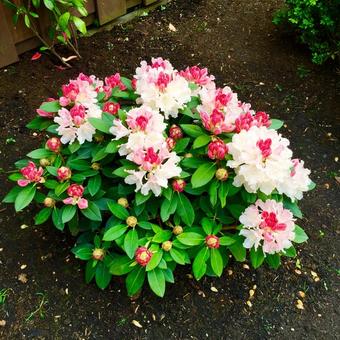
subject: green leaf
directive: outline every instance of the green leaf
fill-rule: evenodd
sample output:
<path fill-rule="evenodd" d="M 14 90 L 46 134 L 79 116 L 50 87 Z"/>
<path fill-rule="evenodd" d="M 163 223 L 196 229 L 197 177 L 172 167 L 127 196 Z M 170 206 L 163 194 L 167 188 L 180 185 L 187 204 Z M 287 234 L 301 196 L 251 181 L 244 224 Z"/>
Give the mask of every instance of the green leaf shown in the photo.
<path fill-rule="evenodd" d="M 93 221 L 102 221 L 102 218 L 100 210 L 97 205 L 93 202 L 92 201 L 88 201 L 88 208 L 84 209 L 80 209 L 81 212 L 84 216 Z"/>
<path fill-rule="evenodd" d="M 284 122 L 280 120 L 276 119 L 271 119 L 271 124 L 269 128 L 270 129 L 278 130 L 279 129 L 283 126 Z"/>
<path fill-rule="evenodd" d="M 108 134 L 110 134 L 109 129 L 110 131 L 111 126 L 108 122 L 103 120 L 100 118 L 89 118 L 88 120 L 92 126 L 98 130 Z"/>
<path fill-rule="evenodd" d="M 163 222 L 167 221 L 169 219 L 170 215 L 174 213 L 175 212 L 177 208 L 177 204 L 178 200 L 177 199 L 177 195 L 174 195 L 172 199 L 171 200 L 165 199 L 163 200 L 160 211 L 160 215 Z"/>
<path fill-rule="evenodd" d="M 77 210 L 76 206 L 72 205 L 64 205 L 61 210 L 62 222 L 65 223 L 69 222 L 74 216 Z"/>
<path fill-rule="evenodd" d="M 235 239 L 229 236 L 223 236 L 219 238 L 220 242 L 221 245 L 224 246 L 228 246 L 234 243 L 235 243 Z"/>
<path fill-rule="evenodd" d="M 296 250 L 294 246 L 289 247 L 291 248 L 285 249 L 284 248 L 283 255 L 284 255 L 288 257 L 295 257 L 297 254 Z"/>
<path fill-rule="evenodd" d="M 136 268 L 129 273 L 126 279 L 126 285 L 129 297 L 130 296 L 135 295 L 142 287 L 144 282 L 146 273 L 144 268 L 140 266 L 137 266 Z"/>
<path fill-rule="evenodd" d="M 303 215 L 296 202 L 293 203 L 290 199 L 284 199 L 283 203 L 284 207 L 285 208 L 290 210 L 293 214 L 295 216 L 300 219 L 303 218 Z"/>
<path fill-rule="evenodd" d="M 210 262 L 212 269 L 217 276 L 219 277 L 222 275 L 223 269 L 223 260 L 220 252 L 219 249 L 211 249 L 210 252 Z"/>
<path fill-rule="evenodd" d="M 161 243 L 170 239 L 172 235 L 172 231 L 168 230 L 163 230 L 161 231 L 156 233 L 152 239 L 153 242 L 157 243 Z"/>
<path fill-rule="evenodd" d="M 169 268 L 167 268 L 167 269 L 163 271 L 166 283 L 167 282 L 174 283 L 174 276 L 172 270 Z"/>
<path fill-rule="evenodd" d="M 52 212 L 52 208 L 46 207 L 39 211 L 39 213 L 35 216 L 34 221 L 35 219 L 35 225 L 39 225 L 47 221 L 50 216 Z"/>
<path fill-rule="evenodd" d="M 15 209 L 17 212 L 20 211 L 29 205 L 33 199 L 35 195 L 36 191 L 36 186 L 29 184 L 29 185 L 25 187 L 20 191 L 15 200 Z"/>
<path fill-rule="evenodd" d="M 131 259 L 134 257 L 136 249 L 138 248 L 138 234 L 136 230 L 135 229 L 131 229 L 126 235 L 124 241 L 124 249 L 129 258 Z"/>
<path fill-rule="evenodd" d="M 177 239 L 183 244 L 190 246 L 194 246 L 202 244 L 204 241 L 204 236 L 203 236 L 200 234 L 193 232 L 185 232 L 177 236 Z"/>
<path fill-rule="evenodd" d="M 64 228 L 64 223 L 62 223 L 61 214 L 60 210 L 58 208 L 54 208 L 52 214 L 52 220 L 54 225 L 57 229 L 62 231 Z"/>
<path fill-rule="evenodd" d="M 261 266 L 264 260 L 264 254 L 261 248 L 258 248 L 256 251 L 253 247 L 250 251 L 250 257 L 252 265 L 255 269 L 256 269 Z"/>
<path fill-rule="evenodd" d="M 245 210 L 245 206 L 238 204 L 230 204 L 232 205 L 228 205 L 228 209 L 233 217 L 238 220 L 240 216 L 244 211 Z"/>
<path fill-rule="evenodd" d="M 94 155 L 92 159 L 92 162 L 96 162 L 105 158 L 108 154 L 106 152 L 106 147 L 99 149 Z"/>
<path fill-rule="evenodd" d="M 25 24 L 29 29 L 31 25 L 30 20 L 28 16 L 28 15 L 25 14 L 24 16 L 24 20 Z"/>
<path fill-rule="evenodd" d="M 208 247 L 203 247 L 198 253 L 195 258 L 192 266 L 193 272 L 196 279 L 196 280 L 200 280 L 203 276 L 205 273 L 207 269 L 207 265 L 206 262 L 210 256 L 209 249 Z"/>
<path fill-rule="evenodd" d="M 17 196 L 22 189 L 22 187 L 18 186 L 14 186 L 7 195 L 3 198 L 2 202 L 7 203 L 11 203 L 15 202 L 15 200 Z"/>
<path fill-rule="evenodd" d="M 75 16 L 72 16 L 72 20 L 74 23 L 76 27 L 82 34 L 86 34 L 87 31 L 85 22 L 81 19 Z"/>
<path fill-rule="evenodd" d="M 53 155 L 54 153 L 52 151 L 42 148 L 40 149 L 38 149 L 34 150 L 27 154 L 28 157 L 35 159 L 47 158 Z"/>
<path fill-rule="evenodd" d="M 195 214 L 194 210 L 190 201 L 184 194 L 180 193 L 179 193 L 177 197 L 178 197 L 177 202 L 177 212 L 185 224 L 189 225 L 190 226 L 192 225 L 195 219 Z"/>
<path fill-rule="evenodd" d="M 118 150 L 119 145 L 123 144 L 122 143 L 121 141 L 115 140 L 114 141 L 110 141 L 106 147 L 105 150 L 106 153 L 116 153 Z"/>
<path fill-rule="evenodd" d="M 202 147 L 206 145 L 211 141 L 211 137 L 207 135 L 199 135 L 194 141 L 193 145 L 193 149 L 196 149 Z"/>
<path fill-rule="evenodd" d="M 67 189 L 70 185 L 70 183 L 68 182 L 62 182 L 64 183 L 60 183 L 55 187 L 54 191 L 55 189 L 55 194 L 58 196 L 60 196 L 63 192 L 67 190 Z"/>
<path fill-rule="evenodd" d="M 129 216 L 129 212 L 122 206 L 115 202 L 111 201 L 109 202 L 108 203 L 108 207 L 110 211 L 111 211 L 113 215 L 120 219 L 125 221 Z"/>
<path fill-rule="evenodd" d="M 59 101 L 55 100 L 57 101 L 44 102 L 40 107 L 41 110 L 48 112 L 58 112 L 61 108 Z"/>
<path fill-rule="evenodd" d="M 111 280 L 111 275 L 108 269 L 104 264 L 103 262 L 99 262 L 96 269 L 95 277 L 96 283 L 99 288 L 104 289 L 108 286 Z"/>
<path fill-rule="evenodd" d="M 193 174 L 191 178 L 192 187 L 195 188 L 201 187 L 208 183 L 214 176 L 216 171 L 216 164 L 214 163 L 208 162 L 199 166 Z"/>
<path fill-rule="evenodd" d="M 133 268 L 132 266 L 131 268 L 131 263 L 134 261 L 129 258 L 130 257 L 124 256 L 115 255 L 112 262 L 110 266 L 110 273 L 113 275 L 117 275 L 119 276 L 124 275 L 130 272 Z"/>
<path fill-rule="evenodd" d="M 43 0 L 45 7 L 47 7 L 49 10 L 53 10 L 54 6 L 54 1 L 50 0 Z"/>
<path fill-rule="evenodd" d="M 148 195 L 144 195 L 140 192 L 137 192 L 135 196 L 135 199 L 136 205 L 140 205 L 146 202 L 152 195 L 151 191 Z"/>
<path fill-rule="evenodd" d="M 103 240 L 106 241 L 112 241 L 117 239 L 124 234 L 128 227 L 127 225 L 117 225 L 110 228 L 104 233 Z"/>
<path fill-rule="evenodd" d="M 162 297 L 164 296 L 165 290 L 165 279 L 164 275 L 163 270 L 159 269 L 160 268 L 156 268 L 153 270 L 148 272 L 148 279 L 149 285 L 151 289 L 157 296 Z"/>
<path fill-rule="evenodd" d="M 176 144 L 174 150 L 176 153 L 180 153 L 185 151 L 190 141 L 190 138 L 182 138 L 178 140 L 177 139 Z"/>
<path fill-rule="evenodd" d="M 186 263 L 185 258 L 185 254 L 181 251 L 172 247 L 169 252 L 173 260 L 177 263 L 183 265 Z"/>
<path fill-rule="evenodd" d="M 243 245 L 243 238 L 241 237 L 235 237 L 235 242 L 229 246 L 228 247 L 230 250 L 232 254 L 237 261 L 241 262 L 245 261 L 246 257 L 246 250 Z"/>
<path fill-rule="evenodd" d="M 67 28 L 70 17 L 70 12 L 66 12 L 64 13 L 60 16 L 58 20 L 58 24 L 62 31 L 65 31 Z"/>
<path fill-rule="evenodd" d="M 297 225 L 295 225 L 295 227 L 294 231 L 295 235 L 294 242 L 297 243 L 302 243 L 308 240 L 308 237 L 304 230 L 299 226 Z"/>
<path fill-rule="evenodd" d="M 149 262 L 146 267 L 146 271 L 148 271 L 152 270 L 157 267 L 162 259 L 163 255 L 163 250 L 161 249 L 157 249 L 159 250 L 153 253 L 151 258 Z"/>
<path fill-rule="evenodd" d="M 205 233 L 208 235 L 212 234 L 213 229 L 215 225 L 215 224 L 212 220 L 205 217 L 205 218 L 202 219 L 201 224 Z"/>
<path fill-rule="evenodd" d="M 221 204 L 221 206 L 223 209 L 226 205 L 226 201 L 228 194 L 229 190 L 229 186 L 227 182 L 226 181 L 222 181 L 224 182 L 221 182 L 218 192 L 218 196 L 220 200 Z"/>
<path fill-rule="evenodd" d="M 87 187 L 91 196 L 93 196 L 100 190 L 102 181 L 101 177 L 98 173 L 98 175 L 91 177 L 88 182 L 88 186 Z"/>
<path fill-rule="evenodd" d="M 85 281 L 87 284 L 91 282 L 96 272 L 96 266 L 94 264 L 94 260 L 92 259 L 86 263 L 85 272 Z"/>
<path fill-rule="evenodd" d="M 82 159 L 72 159 L 67 162 L 67 165 L 72 169 L 74 169 L 80 171 L 84 171 L 89 170 L 91 169 L 89 163 L 86 161 Z"/>
<path fill-rule="evenodd" d="M 265 257 L 265 261 L 271 268 L 276 269 L 280 266 L 280 258 L 279 254 L 269 254 Z"/>
<path fill-rule="evenodd" d="M 80 244 L 72 249 L 72 251 L 76 258 L 78 258 L 82 260 L 89 260 L 92 258 L 93 250 L 94 248 L 92 244 Z"/>
<path fill-rule="evenodd" d="M 312 180 L 308 186 L 308 189 L 309 191 L 314 189 L 316 186 L 316 182 L 315 184 Z"/>
<path fill-rule="evenodd" d="M 213 207 L 217 204 L 218 187 L 219 187 L 220 182 L 216 180 L 213 180 L 210 185 L 209 190 L 209 194 L 210 202 Z"/>
<path fill-rule="evenodd" d="M 181 124 L 180 126 L 186 134 L 190 136 L 195 138 L 205 134 L 204 130 L 199 126 L 198 125 L 188 124 Z"/>
<path fill-rule="evenodd" d="M 41 130 L 45 129 L 50 125 L 52 124 L 51 119 L 48 119 L 43 117 L 37 116 L 26 125 L 27 128 L 30 129 L 36 129 Z"/>

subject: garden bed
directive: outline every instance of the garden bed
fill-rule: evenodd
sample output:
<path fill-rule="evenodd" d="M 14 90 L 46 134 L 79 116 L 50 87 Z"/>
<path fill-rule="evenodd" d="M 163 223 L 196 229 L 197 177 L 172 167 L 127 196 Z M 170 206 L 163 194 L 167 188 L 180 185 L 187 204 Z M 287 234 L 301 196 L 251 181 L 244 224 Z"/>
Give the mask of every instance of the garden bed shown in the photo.
<path fill-rule="evenodd" d="M 82 60 L 69 70 L 59 70 L 45 55 L 38 61 L 30 61 L 31 53 L 25 54 L 22 62 L 0 71 L 1 157 L 0 167 L 5 171 L 10 170 L 11 164 L 40 143 L 40 136 L 26 129 L 25 125 L 33 116 L 42 99 L 53 96 L 58 88 L 81 71 L 101 77 L 117 71 L 130 76 L 140 60 L 160 55 L 171 60 L 175 67 L 180 68 L 197 63 L 210 68 L 210 72 L 216 75 L 218 85 L 228 84 L 238 93 L 242 101 L 250 101 L 256 110 L 264 110 L 287 123 L 282 133 L 291 139 L 296 155 L 305 160 L 307 167 L 313 169 L 312 178 L 319 186 L 301 202 L 305 217 L 301 223 L 310 236 L 308 243 L 300 247 L 297 259 L 286 261 L 278 271 L 273 271 L 264 266 L 256 271 L 231 261 L 221 279 L 206 278 L 197 283 L 190 275 L 189 267 L 177 272 L 176 285 L 169 285 L 165 298 L 161 300 L 145 289 L 139 299 L 132 301 L 126 296 L 123 280 L 113 282 L 108 290 L 102 292 L 93 284 L 87 286 L 83 281 L 82 264 L 69 255 L 74 239 L 59 232 L 51 226 L 32 227 L 34 210 L 16 215 L 11 207 L 1 205 L 0 254 L 0 289 L 9 288 L 6 302 L 0 306 L 0 320 L 6 320 L 6 326 L 0 326 L 0 336 L 7 338 L 60 338 L 81 339 L 104 338 L 153 338 L 157 337 L 198 338 L 276 338 L 332 338 L 339 334 L 339 261 L 336 255 L 339 232 L 339 222 L 336 211 L 339 198 L 337 177 L 339 176 L 339 118 L 336 114 L 339 104 L 336 97 L 337 79 L 331 67 L 317 68 L 308 61 L 308 54 L 279 33 L 271 23 L 271 14 L 280 4 L 274 0 L 241 5 L 237 2 L 211 0 L 207 1 L 178 1 L 147 16 L 113 29 L 81 40 Z M 7 192 L 10 186 L 6 179 L 6 174 L 2 173 L 1 197 Z M 303 300 L 304 310 L 296 308 L 297 298 Z M 249 301 L 249 292 L 252 288 L 256 294 Z M 299 290 L 306 293 L 306 298 L 299 297 Z M 138 321 L 143 328 L 133 325 L 132 320 Z M 170 22 L 178 31 L 169 30 Z"/>

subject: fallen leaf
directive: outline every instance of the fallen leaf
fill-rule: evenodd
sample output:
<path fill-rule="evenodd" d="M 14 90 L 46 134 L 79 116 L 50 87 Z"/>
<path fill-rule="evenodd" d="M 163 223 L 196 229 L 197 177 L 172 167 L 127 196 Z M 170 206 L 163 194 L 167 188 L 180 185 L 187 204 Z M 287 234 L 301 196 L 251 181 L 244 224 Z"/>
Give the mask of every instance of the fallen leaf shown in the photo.
<path fill-rule="evenodd" d="M 38 52 L 36 52 L 31 58 L 32 62 L 33 61 L 37 60 L 41 58 L 42 54 Z"/>
<path fill-rule="evenodd" d="M 18 280 L 23 283 L 26 284 L 28 281 L 27 274 L 23 273 L 22 273 L 18 275 Z"/>
<path fill-rule="evenodd" d="M 170 23 L 168 27 L 170 31 L 176 32 L 177 30 L 174 25 Z"/>
<path fill-rule="evenodd" d="M 136 320 L 132 320 L 132 324 L 135 326 L 139 328 L 142 328 L 142 325 Z"/>
<path fill-rule="evenodd" d="M 28 228 L 29 226 L 25 224 L 22 224 L 20 227 L 22 230 Z"/>

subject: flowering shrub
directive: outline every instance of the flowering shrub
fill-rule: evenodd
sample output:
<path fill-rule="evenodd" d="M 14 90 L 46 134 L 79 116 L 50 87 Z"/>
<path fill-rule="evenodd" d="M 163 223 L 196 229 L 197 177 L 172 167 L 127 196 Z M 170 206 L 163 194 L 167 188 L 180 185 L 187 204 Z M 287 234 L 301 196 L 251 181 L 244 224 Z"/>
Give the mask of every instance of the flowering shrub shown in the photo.
<path fill-rule="evenodd" d="M 294 221 L 302 216 L 296 202 L 315 185 L 309 178 L 310 171 L 305 169 L 302 161 L 293 159 L 288 140 L 275 131 L 282 126 L 282 121 L 271 119 L 266 113 L 253 111 L 250 105 L 239 101 L 236 94 L 228 87 L 218 88 L 206 70 L 194 66 L 179 72 L 166 60 L 157 57 L 148 65 L 144 60 L 132 80 L 121 77 L 118 73 L 102 80 L 82 74 L 62 87 L 59 99 L 47 99 L 37 111 L 38 115 L 27 127 L 39 130 L 49 138 L 40 148 L 28 153 L 28 159 L 18 161 L 16 165 L 19 170 L 8 177 L 18 183 L 3 200 L 14 204 L 16 211 L 20 211 L 34 201 L 44 206 L 34 218 L 37 226 L 51 218 L 55 227 L 62 231 L 68 229 L 72 235 L 78 235 L 73 252 L 77 258 L 86 261 L 85 277 L 87 283 L 94 279 L 100 288 L 107 287 L 113 276 L 126 275 L 126 284 L 129 295 L 137 294 L 146 279 L 154 293 L 160 296 L 164 295 L 166 282 L 173 283 L 175 266 L 191 264 L 194 276 L 199 281 L 204 275 L 220 276 L 232 255 L 237 261 L 246 261 L 248 248 L 251 263 L 255 269 L 265 262 L 274 269 L 280 266 L 280 256 L 294 257 L 296 253 L 293 243 L 305 242 L 308 237 Z"/>

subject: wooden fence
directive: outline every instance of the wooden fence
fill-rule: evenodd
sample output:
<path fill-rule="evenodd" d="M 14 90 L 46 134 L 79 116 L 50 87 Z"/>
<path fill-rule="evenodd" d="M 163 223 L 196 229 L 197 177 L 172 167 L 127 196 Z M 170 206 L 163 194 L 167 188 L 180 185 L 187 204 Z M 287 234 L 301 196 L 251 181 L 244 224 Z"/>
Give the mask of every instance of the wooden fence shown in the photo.
<path fill-rule="evenodd" d="M 13 11 L 5 7 L 0 0 L 0 67 L 6 66 L 19 60 L 19 55 L 31 49 L 38 47 L 41 43 L 34 35 L 31 30 L 26 27 L 21 16 L 15 28 L 12 19 Z M 86 8 L 88 12 L 88 16 L 84 19 L 87 25 L 89 25 L 97 19 L 100 25 L 103 25 L 125 14 L 134 7 L 138 5 L 147 6 L 158 1 L 159 0 L 87 0 Z M 49 23 L 47 10 L 41 10 L 39 13 L 39 30 L 42 35 L 46 36 Z"/>

